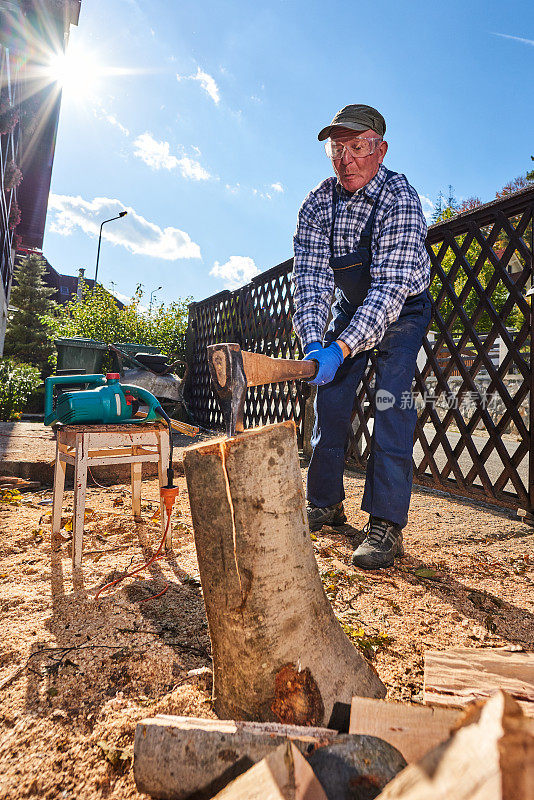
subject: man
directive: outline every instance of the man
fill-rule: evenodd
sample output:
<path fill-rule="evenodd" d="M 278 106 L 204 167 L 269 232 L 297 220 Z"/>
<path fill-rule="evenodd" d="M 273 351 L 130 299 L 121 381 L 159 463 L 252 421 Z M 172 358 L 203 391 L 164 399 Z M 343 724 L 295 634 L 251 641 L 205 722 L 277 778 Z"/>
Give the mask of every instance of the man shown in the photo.
<path fill-rule="evenodd" d="M 361 508 L 370 514 L 365 540 L 353 554 L 353 565 L 370 569 L 391 566 L 396 556 L 403 556 L 402 529 L 406 525 L 412 485 L 412 456 L 416 411 L 410 397 L 418 351 L 430 319 L 429 260 L 425 247 L 427 229 L 418 194 L 403 175 L 389 171 L 382 165 L 388 146 L 383 137 L 387 126 L 378 110 L 365 105 L 346 105 L 317 136 L 324 143 L 336 176 L 325 180 L 307 196 L 300 210 L 294 242 L 294 328 L 301 340 L 306 358 L 318 361 L 318 373 L 312 382 L 318 386 L 315 409 L 315 424 L 312 440 L 313 452 L 308 474 L 307 492 L 310 529 L 316 531 L 324 525 L 342 525 L 346 520 L 343 508 L 343 474 L 345 449 L 356 392 L 372 350 L 377 349 L 374 428 Z M 323 339 L 333 293 L 332 319 Z"/>

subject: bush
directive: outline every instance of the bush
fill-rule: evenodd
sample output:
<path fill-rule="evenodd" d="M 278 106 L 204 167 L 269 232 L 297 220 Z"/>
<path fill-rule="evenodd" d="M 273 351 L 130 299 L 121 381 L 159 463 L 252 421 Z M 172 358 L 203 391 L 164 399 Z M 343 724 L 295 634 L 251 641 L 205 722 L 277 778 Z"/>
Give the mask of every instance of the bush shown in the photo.
<path fill-rule="evenodd" d="M 0 363 L 0 421 L 13 420 L 19 418 L 29 397 L 41 382 L 40 370 L 30 365 L 18 363 L 10 359 L 3 359 Z"/>
<path fill-rule="evenodd" d="M 162 304 L 152 310 L 151 314 L 141 311 L 141 302 L 144 294 L 139 286 L 127 306 L 120 308 L 112 295 L 98 284 L 94 290 L 85 285 L 82 300 L 75 298 L 52 314 L 43 317 L 52 338 L 86 337 L 106 343 L 131 342 L 143 345 L 155 345 L 170 358 L 185 359 L 185 337 L 188 313 L 188 299 L 175 301 L 166 306 Z"/>

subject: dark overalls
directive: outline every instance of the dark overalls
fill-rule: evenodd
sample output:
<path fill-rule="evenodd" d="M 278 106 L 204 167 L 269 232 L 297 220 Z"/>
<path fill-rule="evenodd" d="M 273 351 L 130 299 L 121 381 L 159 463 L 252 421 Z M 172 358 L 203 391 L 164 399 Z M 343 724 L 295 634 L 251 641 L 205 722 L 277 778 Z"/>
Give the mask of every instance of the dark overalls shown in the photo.
<path fill-rule="evenodd" d="M 412 466 L 413 438 L 417 414 L 415 407 L 405 399 L 410 397 L 417 356 L 431 315 L 429 292 L 425 291 L 407 298 L 398 319 L 387 328 L 383 338 L 377 346 L 374 422 L 370 457 L 367 463 L 362 509 L 374 516 L 386 519 L 401 526 L 406 526 L 412 486 Z M 318 387 L 315 405 L 315 425 L 312 437 L 313 453 L 308 472 L 307 499 L 313 506 L 326 507 L 344 500 L 343 477 L 345 450 L 356 393 L 371 354 L 369 350 L 346 358 L 330 384 Z M 370 269 L 372 258 L 371 245 L 373 225 L 381 193 L 376 199 L 355 251 L 335 258 L 333 245 L 337 198 L 337 191 L 334 183 L 333 196 L 333 218 L 330 240 L 331 255 L 330 264 L 333 270 L 336 289 L 332 310 L 333 318 L 324 337 L 324 346 L 341 337 L 359 306 L 363 303 L 371 285 Z M 395 174 L 388 170 L 385 184 Z"/>

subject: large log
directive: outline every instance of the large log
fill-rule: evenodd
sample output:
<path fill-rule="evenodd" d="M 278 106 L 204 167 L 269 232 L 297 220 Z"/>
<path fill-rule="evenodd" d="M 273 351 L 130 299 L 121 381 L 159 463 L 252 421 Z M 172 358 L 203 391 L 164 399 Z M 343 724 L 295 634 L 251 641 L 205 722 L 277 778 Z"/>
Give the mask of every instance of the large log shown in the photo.
<path fill-rule="evenodd" d="M 136 727 L 134 750 L 134 775 L 138 790 L 154 797 L 169 800 L 179 800 L 190 796 L 211 798 L 214 794 L 290 738 L 304 754 L 315 747 L 331 743 L 336 738 L 336 732 L 330 729 L 282 725 L 274 723 L 262 723 L 182 717 L 159 714 L 156 718 L 143 719 Z"/>
<path fill-rule="evenodd" d="M 308 758 L 328 797 L 334 800 L 367 800 L 369 785 L 379 792 L 406 764 L 402 755 L 388 743 L 369 736 L 339 736 L 331 729 L 229 720 L 225 721 L 206 719 L 159 715 L 140 721 L 136 728 L 134 751 L 134 775 L 138 790 L 153 797 L 168 800 L 183 800 L 188 797 L 211 798 L 215 793 L 289 739 Z"/>
<path fill-rule="evenodd" d="M 214 797 L 213 800 L 327 800 L 326 794 L 311 768 L 295 746 L 290 741 L 278 747 L 275 751 L 232 782 Z"/>
<path fill-rule="evenodd" d="M 232 439 L 220 439 L 186 449 L 183 458 L 193 522 L 196 548 L 212 646 L 214 674 L 213 694 L 216 712 L 220 717 L 284 722 L 289 724 L 322 725 L 329 721 L 335 702 L 350 703 L 353 695 L 383 697 L 386 690 L 374 670 L 354 648 L 337 621 L 322 586 L 308 529 L 294 423 L 287 422 L 250 430 Z"/>
<path fill-rule="evenodd" d="M 518 703 L 502 691 L 489 700 L 467 709 L 464 724 L 453 737 L 427 754 L 416 764 L 411 764 L 391 781 L 379 796 L 380 800 L 484 800 L 532 800 L 534 796 L 534 720 L 524 716 Z"/>
<path fill-rule="evenodd" d="M 488 698 L 500 689 L 505 691 L 517 700 L 526 716 L 534 716 L 534 653 L 491 648 L 457 648 L 443 651 L 425 651 L 423 702 L 429 705 L 442 705 L 461 708 L 473 700 Z"/>

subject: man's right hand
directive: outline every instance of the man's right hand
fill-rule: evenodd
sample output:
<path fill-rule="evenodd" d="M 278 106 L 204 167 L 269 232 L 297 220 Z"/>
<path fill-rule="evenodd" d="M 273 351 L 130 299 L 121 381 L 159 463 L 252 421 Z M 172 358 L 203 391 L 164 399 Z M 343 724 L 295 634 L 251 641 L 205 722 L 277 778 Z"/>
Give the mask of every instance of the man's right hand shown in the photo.
<path fill-rule="evenodd" d="M 304 347 L 305 358 L 304 359 L 305 361 L 307 356 L 316 351 L 320 351 L 324 349 L 321 341 L 312 341 Z"/>
<path fill-rule="evenodd" d="M 332 381 L 339 367 L 344 362 L 344 355 L 340 346 L 335 341 L 327 347 L 323 348 L 320 342 L 313 342 L 305 348 L 306 355 L 304 360 L 316 360 L 319 366 L 318 371 L 314 379 L 307 381 L 313 385 L 323 385 Z M 311 348 L 316 345 L 316 349 Z"/>

